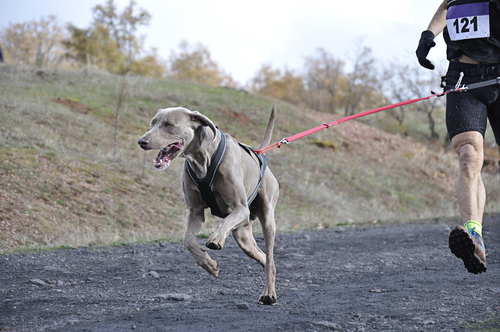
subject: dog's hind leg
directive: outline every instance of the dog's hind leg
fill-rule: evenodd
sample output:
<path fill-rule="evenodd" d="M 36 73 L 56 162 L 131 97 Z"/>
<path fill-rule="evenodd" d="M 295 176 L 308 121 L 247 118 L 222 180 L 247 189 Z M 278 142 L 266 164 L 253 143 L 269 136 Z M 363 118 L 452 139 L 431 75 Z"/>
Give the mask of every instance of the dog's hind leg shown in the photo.
<path fill-rule="evenodd" d="M 253 235 L 252 226 L 252 219 L 247 225 L 243 226 L 232 231 L 233 236 L 236 241 L 245 254 L 252 258 L 256 260 L 264 267 L 266 263 L 266 256 L 262 251 L 257 245 L 255 239 Z"/>
<path fill-rule="evenodd" d="M 261 304 L 271 305 L 275 303 L 277 299 L 275 288 L 276 270 L 273 255 L 276 229 L 274 215 L 274 209 L 270 207 L 265 215 L 260 216 L 259 219 L 261 222 L 265 242 L 266 256 L 266 263 L 264 267 L 265 277 L 265 287 L 258 301 Z"/>
<path fill-rule="evenodd" d="M 276 272 L 274 261 L 274 247 L 276 230 L 275 217 L 275 209 L 279 195 L 279 184 L 270 171 L 266 171 L 265 178 L 260 189 L 259 193 L 254 202 L 258 208 L 255 211 L 256 216 L 258 217 L 261 224 L 265 243 L 265 249 L 266 263 L 264 267 L 265 277 L 265 287 L 258 301 L 259 304 L 273 305 L 277 299 L 275 288 Z"/>
<path fill-rule="evenodd" d="M 207 250 L 199 245 L 196 240 L 196 234 L 201 230 L 204 220 L 203 208 L 201 211 L 192 211 L 195 209 L 188 209 L 188 213 L 186 217 L 186 227 L 184 241 L 185 246 L 189 250 L 193 257 L 196 263 L 212 275 L 218 278 L 219 271 L 218 264 L 208 255 Z"/>

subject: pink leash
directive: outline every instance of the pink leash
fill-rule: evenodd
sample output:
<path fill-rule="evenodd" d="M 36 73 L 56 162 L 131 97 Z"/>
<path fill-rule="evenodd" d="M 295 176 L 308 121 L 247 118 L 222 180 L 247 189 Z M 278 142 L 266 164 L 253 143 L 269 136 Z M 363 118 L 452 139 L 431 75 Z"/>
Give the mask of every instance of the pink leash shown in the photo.
<path fill-rule="evenodd" d="M 280 148 L 284 144 L 288 144 L 296 140 L 319 131 L 344 122 L 371 114 L 402 106 L 420 101 L 429 99 L 433 97 L 437 97 L 442 96 L 451 92 L 461 91 L 460 87 L 455 89 L 456 90 L 451 90 L 440 93 L 434 94 L 424 97 L 405 101 L 369 110 L 345 117 L 332 122 L 321 125 L 316 127 L 291 136 L 285 138 L 278 142 L 272 144 L 259 150 L 255 150 L 256 153 L 260 153 L 265 154 L 265 152 L 269 151 L 275 148 Z"/>

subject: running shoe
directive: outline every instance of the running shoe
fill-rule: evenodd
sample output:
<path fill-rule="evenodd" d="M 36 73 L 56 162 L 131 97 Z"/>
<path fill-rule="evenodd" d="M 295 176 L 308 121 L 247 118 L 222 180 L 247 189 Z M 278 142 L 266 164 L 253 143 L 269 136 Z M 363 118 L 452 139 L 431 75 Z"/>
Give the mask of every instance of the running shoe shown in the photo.
<path fill-rule="evenodd" d="M 463 260 L 465 267 L 468 271 L 468 272 L 476 274 L 486 272 L 487 266 L 486 267 L 485 248 L 482 238 L 474 229 L 468 230 L 461 226 L 455 226 L 452 230 L 449 237 L 449 247 L 452 253 L 457 257 Z"/>

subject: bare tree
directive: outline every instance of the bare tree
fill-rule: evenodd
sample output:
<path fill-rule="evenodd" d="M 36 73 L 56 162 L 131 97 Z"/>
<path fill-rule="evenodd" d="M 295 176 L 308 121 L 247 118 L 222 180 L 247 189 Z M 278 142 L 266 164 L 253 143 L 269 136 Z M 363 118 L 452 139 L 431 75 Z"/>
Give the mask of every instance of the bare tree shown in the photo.
<path fill-rule="evenodd" d="M 101 25 L 107 29 L 117 45 L 120 53 L 125 55 L 125 67 L 128 68 L 137 56 L 142 48 L 142 40 L 137 35 L 137 28 L 141 25 L 148 25 L 151 18 L 151 14 L 142 8 L 136 13 L 135 8 L 137 4 L 134 0 L 130 0 L 129 4 L 120 15 L 117 10 L 114 0 L 108 0 L 105 5 L 98 5 L 93 8 L 94 16 L 94 26 Z"/>
<path fill-rule="evenodd" d="M 305 81 L 307 92 L 307 103 L 312 107 L 320 111 L 330 112 L 334 113 L 339 99 L 338 95 L 341 90 L 341 80 L 345 77 L 344 68 L 345 63 L 337 59 L 323 48 L 318 48 L 313 56 L 306 57 L 305 62 Z"/>
<path fill-rule="evenodd" d="M 50 15 L 46 18 L 41 16 L 40 20 L 36 20 L 20 23 L 11 23 L 0 33 L 0 37 L 4 44 L 6 53 L 10 62 L 16 64 L 35 65 L 40 68 L 49 65 L 58 65 L 63 59 L 64 54 L 61 45 L 64 35 L 62 27 L 59 25 L 55 16 Z"/>
<path fill-rule="evenodd" d="M 268 96 L 284 100 L 298 105 L 303 103 L 303 100 L 305 89 L 302 76 L 297 74 L 285 67 L 283 71 L 279 69 L 273 69 L 270 64 L 262 64 L 260 69 L 251 81 L 251 91 Z"/>
<path fill-rule="evenodd" d="M 404 65 L 396 63 L 390 63 L 383 71 L 383 90 L 387 98 L 389 103 L 397 103 L 408 99 L 408 89 L 406 85 L 406 81 L 409 69 L 408 65 Z M 407 108 L 405 105 L 404 106 L 389 110 L 385 113 L 397 121 L 399 126 L 403 126 L 405 118 L 405 112 Z"/>
<path fill-rule="evenodd" d="M 384 71 L 384 89 L 386 96 L 391 103 L 395 103 L 416 98 L 427 96 L 440 85 L 439 77 L 433 73 L 428 73 L 424 71 L 416 65 L 403 64 L 395 62 L 390 62 Z M 439 134 L 437 131 L 436 126 L 439 121 L 439 116 L 444 113 L 444 104 L 445 102 L 443 98 L 432 98 L 427 100 L 421 101 L 391 110 L 387 114 L 396 120 L 401 127 L 406 117 L 406 113 L 410 112 L 412 120 L 420 116 L 421 121 L 427 124 L 430 140 L 435 140 L 439 138 Z"/>
<path fill-rule="evenodd" d="M 192 46 L 186 41 L 181 41 L 179 46 L 180 50 L 180 54 L 172 51 L 170 58 L 170 70 L 173 77 L 183 80 L 205 84 L 213 86 L 223 86 L 232 88 L 236 87 L 236 82 L 232 79 L 230 75 L 226 74 L 212 58 L 209 49 L 201 43 Z"/>
<path fill-rule="evenodd" d="M 342 100 L 345 115 L 351 115 L 359 112 L 363 109 L 371 108 L 378 105 L 384 101 L 383 96 L 380 90 L 380 81 L 378 77 L 378 71 L 376 67 L 376 61 L 372 54 L 371 48 L 364 46 L 362 40 L 355 43 L 355 48 L 352 57 L 352 69 L 347 76 L 343 90 L 344 92 Z"/>
<path fill-rule="evenodd" d="M 137 74 L 143 74 L 153 76 L 162 76 L 164 70 L 158 61 L 156 51 L 140 60 L 139 56 L 143 51 L 143 38 L 137 35 L 138 26 L 149 24 L 151 16 L 145 9 L 136 9 L 136 2 L 131 0 L 121 13 L 119 12 L 113 0 L 108 0 L 105 5 L 98 5 L 93 8 L 93 20 L 89 28 L 81 29 L 71 25 L 68 28 L 70 35 L 63 43 L 67 50 L 67 58 L 75 60 L 79 65 L 94 66 L 115 73 L 126 74 L 130 72 Z M 154 75 L 157 69 L 161 69 L 161 75 Z"/>
<path fill-rule="evenodd" d="M 307 102 L 309 106 L 321 111 L 331 112 L 334 113 L 343 108 L 345 115 L 350 115 L 358 112 L 365 108 L 379 105 L 384 100 L 383 95 L 380 91 L 380 85 L 374 59 L 370 48 L 364 46 L 359 41 L 354 51 L 354 55 L 349 57 L 352 59 L 352 71 L 346 71 L 347 63 L 336 58 L 332 54 L 321 48 L 317 49 L 314 56 L 306 57 L 305 66 L 305 81 L 307 93 Z"/>
<path fill-rule="evenodd" d="M 127 97 L 128 93 L 128 84 L 126 76 L 122 76 L 118 81 L 115 90 L 116 94 L 115 115 L 114 133 L 113 148 L 113 158 L 116 159 L 116 152 L 117 142 L 118 130 L 119 118 L 120 110 L 122 109 L 124 101 Z"/>

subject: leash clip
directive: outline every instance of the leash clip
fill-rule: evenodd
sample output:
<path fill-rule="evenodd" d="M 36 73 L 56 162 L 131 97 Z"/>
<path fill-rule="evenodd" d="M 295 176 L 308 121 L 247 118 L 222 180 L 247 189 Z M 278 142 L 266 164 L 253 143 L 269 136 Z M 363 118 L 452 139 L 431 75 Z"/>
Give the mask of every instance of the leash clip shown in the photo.
<path fill-rule="evenodd" d="M 461 89 L 460 87 L 462 80 L 464 76 L 464 73 L 462 72 L 460 72 L 460 75 L 457 82 L 455 86 L 455 90 L 459 90 L 464 91 L 468 88 L 465 87 L 465 84 Z M 464 89 L 465 89 L 465 90 L 461 90 Z"/>
<path fill-rule="evenodd" d="M 290 142 L 285 138 L 284 138 L 278 143 L 283 144 L 289 144 Z"/>

